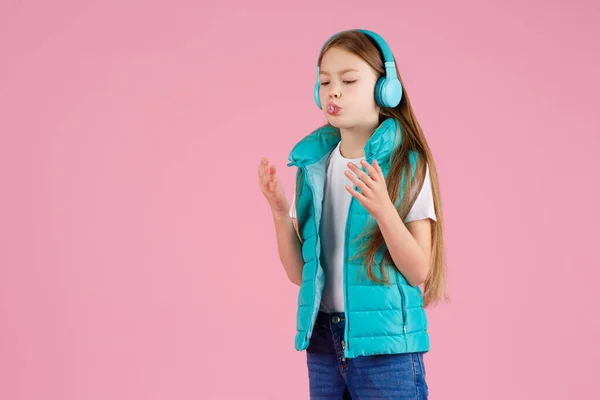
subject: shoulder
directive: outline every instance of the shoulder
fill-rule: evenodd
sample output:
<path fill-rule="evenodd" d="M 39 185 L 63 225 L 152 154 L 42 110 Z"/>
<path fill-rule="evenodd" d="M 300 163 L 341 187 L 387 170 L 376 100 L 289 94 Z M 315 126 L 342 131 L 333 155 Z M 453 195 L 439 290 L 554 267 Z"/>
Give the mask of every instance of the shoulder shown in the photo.
<path fill-rule="evenodd" d="M 420 181 L 415 183 L 411 191 L 411 199 L 416 198 L 406 218 L 405 222 L 417 221 L 427 219 L 437 220 L 434 201 L 433 190 L 430 174 L 429 167 L 426 163 L 425 166 L 425 173 L 421 183 Z"/>
<path fill-rule="evenodd" d="M 328 124 L 315 129 L 294 145 L 290 152 L 288 158 L 290 162 L 289 166 L 295 164 L 311 161 L 323 155 L 326 150 L 331 148 L 340 141 L 340 130 Z"/>

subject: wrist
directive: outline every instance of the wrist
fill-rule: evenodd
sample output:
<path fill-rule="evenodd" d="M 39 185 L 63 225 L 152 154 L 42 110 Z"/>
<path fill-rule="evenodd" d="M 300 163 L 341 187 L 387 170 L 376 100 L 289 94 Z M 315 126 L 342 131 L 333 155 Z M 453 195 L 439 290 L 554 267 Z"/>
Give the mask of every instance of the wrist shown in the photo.
<path fill-rule="evenodd" d="M 387 203 L 383 210 L 379 213 L 378 214 L 375 218 L 378 224 L 382 223 L 383 222 L 393 220 L 393 218 L 395 218 L 399 217 L 398 211 L 397 210 L 392 202 L 390 201 L 391 202 Z"/>
<path fill-rule="evenodd" d="M 272 216 L 274 220 L 279 221 L 284 220 L 288 218 L 290 218 L 289 212 L 284 212 L 272 210 Z"/>

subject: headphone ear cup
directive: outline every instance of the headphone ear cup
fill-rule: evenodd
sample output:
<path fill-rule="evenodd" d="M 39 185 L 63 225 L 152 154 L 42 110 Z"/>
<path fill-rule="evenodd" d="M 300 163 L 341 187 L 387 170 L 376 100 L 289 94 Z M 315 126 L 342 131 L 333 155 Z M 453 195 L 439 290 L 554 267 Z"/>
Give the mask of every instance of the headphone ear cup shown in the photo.
<path fill-rule="evenodd" d="M 380 77 L 376 83 L 375 90 L 375 100 L 378 105 L 382 107 L 386 107 L 383 101 L 382 95 L 383 87 L 383 86 L 385 82 L 385 77 Z"/>
<path fill-rule="evenodd" d="M 316 104 L 319 109 L 322 109 L 322 107 L 320 99 L 320 83 L 318 78 L 314 88 L 314 99 Z"/>
<path fill-rule="evenodd" d="M 392 78 L 383 77 L 378 80 L 376 87 L 375 97 L 378 104 L 383 107 L 390 108 L 396 107 L 400 103 L 402 96 L 402 86 L 400 82 L 397 78 L 394 77 Z"/>

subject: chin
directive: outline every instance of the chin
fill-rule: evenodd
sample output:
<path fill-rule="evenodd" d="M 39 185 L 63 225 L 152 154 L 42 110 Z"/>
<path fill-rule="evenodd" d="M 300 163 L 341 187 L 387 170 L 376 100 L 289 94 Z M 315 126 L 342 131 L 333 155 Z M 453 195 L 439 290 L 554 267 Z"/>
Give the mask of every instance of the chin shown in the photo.
<path fill-rule="evenodd" d="M 354 124 L 351 123 L 343 118 L 339 117 L 333 117 L 327 114 L 326 118 L 329 124 L 336 128 L 340 129 L 344 129 L 351 128 Z"/>
<path fill-rule="evenodd" d="M 335 119 L 329 118 L 327 118 L 327 122 L 332 126 L 339 129 L 343 127 L 340 123 L 340 121 Z"/>

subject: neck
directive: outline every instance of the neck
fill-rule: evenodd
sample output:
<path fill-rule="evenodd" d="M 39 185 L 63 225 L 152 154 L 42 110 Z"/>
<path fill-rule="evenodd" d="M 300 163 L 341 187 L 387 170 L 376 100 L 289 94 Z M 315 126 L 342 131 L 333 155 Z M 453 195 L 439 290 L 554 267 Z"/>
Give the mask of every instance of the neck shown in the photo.
<path fill-rule="evenodd" d="M 340 128 L 340 134 L 341 138 L 340 145 L 340 151 L 343 157 L 348 158 L 357 158 L 365 156 L 364 148 L 368 140 L 379 125 L 378 121 L 377 123 L 371 123 L 367 125 L 356 126 L 349 128 Z"/>

